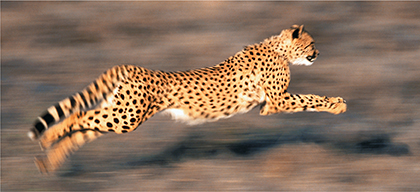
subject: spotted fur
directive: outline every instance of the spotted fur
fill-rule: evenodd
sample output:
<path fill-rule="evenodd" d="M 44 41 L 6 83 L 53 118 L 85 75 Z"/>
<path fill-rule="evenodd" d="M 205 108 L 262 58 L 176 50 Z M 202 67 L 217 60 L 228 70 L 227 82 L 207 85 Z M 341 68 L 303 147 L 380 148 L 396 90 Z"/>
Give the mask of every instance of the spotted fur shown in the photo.
<path fill-rule="evenodd" d="M 248 46 L 239 52 L 214 67 L 178 72 L 171 72 L 155 71 L 136 66 L 128 65 L 115 66 L 104 73 L 95 81 L 82 91 L 63 100 L 50 108 L 38 118 L 28 135 L 33 139 L 38 139 L 42 149 L 46 150 L 46 156 L 34 160 L 41 172 L 50 172 L 55 170 L 65 161 L 66 157 L 86 143 L 93 140 L 107 132 L 126 133 L 135 130 L 139 125 L 158 112 L 162 111 L 171 115 L 174 119 L 183 121 L 189 124 L 196 124 L 230 117 L 235 114 L 247 112 L 256 106 L 261 105 L 260 115 L 266 115 L 282 112 L 323 111 L 338 114 L 346 111 L 345 101 L 339 97 L 323 97 L 311 94 L 307 95 L 291 94 L 287 92 L 290 81 L 289 64 L 311 65 L 320 53 L 315 48 L 313 38 L 304 30 L 303 26 L 293 26 L 289 29 L 283 30 L 281 34 L 267 39 L 260 43 Z"/>

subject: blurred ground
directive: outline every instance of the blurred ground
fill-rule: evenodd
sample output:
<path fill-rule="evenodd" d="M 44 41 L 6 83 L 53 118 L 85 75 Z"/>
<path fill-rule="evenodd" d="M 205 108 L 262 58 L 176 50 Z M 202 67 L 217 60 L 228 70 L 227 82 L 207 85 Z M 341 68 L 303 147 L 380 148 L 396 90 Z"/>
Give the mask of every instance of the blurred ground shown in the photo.
<path fill-rule="evenodd" d="M 414 2 L 25 2 L 1 2 L 2 27 L 1 88 L 1 191 L 100 191 L 163 190 L 224 191 L 228 190 L 301 191 L 373 190 L 378 191 L 420 191 L 420 64 L 420 2 Z M 37 144 L 27 138 L 26 133 L 37 116 L 49 106 L 83 88 L 107 69 L 118 64 L 133 64 L 152 69 L 171 71 L 205 67 L 217 64 L 249 44 L 257 43 L 270 36 L 278 34 L 293 24 L 303 24 L 314 37 L 321 54 L 312 67 L 292 66 L 291 93 L 314 94 L 344 97 L 348 104 L 348 112 L 341 115 L 317 113 L 278 114 L 270 116 L 259 116 L 257 110 L 225 120 L 192 127 L 170 121 L 168 117 L 157 115 L 146 122 L 136 131 L 123 136 L 109 134 L 85 146 L 69 159 L 57 173 L 47 176 L 40 175 L 32 161 L 34 156 L 42 153 Z"/>

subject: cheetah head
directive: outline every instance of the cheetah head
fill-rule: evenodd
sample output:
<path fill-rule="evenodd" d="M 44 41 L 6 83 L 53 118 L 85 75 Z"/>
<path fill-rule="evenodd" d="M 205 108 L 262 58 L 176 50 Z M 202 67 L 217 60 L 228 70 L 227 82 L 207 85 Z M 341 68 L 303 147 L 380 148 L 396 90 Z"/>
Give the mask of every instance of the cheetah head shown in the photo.
<path fill-rule="evenodd" d="M 280 38 L 282 42 L 277 50 L 279 54 L 285 56 L 290 63 L 297 65 L 304 65 L 308 66 L 312 64 L 316 59 L 320 52 L 315 48 L 314 41 L 311 35 L 306 32 L 303 25 L 297 26 L 299 25 L 294 25 L 289 29 L 283 30 L 281 34 L 280 33 Z"/>

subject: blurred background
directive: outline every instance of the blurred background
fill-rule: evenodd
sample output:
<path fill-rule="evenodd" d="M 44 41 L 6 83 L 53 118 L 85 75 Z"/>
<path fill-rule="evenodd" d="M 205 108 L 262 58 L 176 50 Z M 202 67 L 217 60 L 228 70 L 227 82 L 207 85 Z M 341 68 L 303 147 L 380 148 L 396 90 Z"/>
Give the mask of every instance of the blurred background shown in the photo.
<path fill-rule="evenodd" d="M 2 191 L 125 191 L 136 190 L 171 191 L 175 190 L 214 191 L 243 190 L 262 191 L 335 191 L 339 190 L 364 191 L 420 191 L 420 2 L 1 2 L 2 23 L 1 28 L 1 187 Z M 311 113 L 279 114 L 260 117 L 258 107 L 248 113 L 205 125 L 189 126 L 171 121 L 169 117 L 156 115 L 135 131 L 124 135 L 108 134 L 86 145 L 69 159 L 56 173 L 46 176 L 39 174 L 32 158 L 42 153 L 37 143 L 29 140 L 26 134 L 34 121 L 47 107 L 82 89 L 110 67 L 121 64 L 132 64 L 155 70 L 176 71 L 213 66 L 239 51 L 246 45 L 257 43 L 294 24 L 303 24 L 315 39 L 321 55 L 311 67 L 291 66 L 292 79 L 289 92 L 344 97 L 349 105 L 345 114 Z"/>

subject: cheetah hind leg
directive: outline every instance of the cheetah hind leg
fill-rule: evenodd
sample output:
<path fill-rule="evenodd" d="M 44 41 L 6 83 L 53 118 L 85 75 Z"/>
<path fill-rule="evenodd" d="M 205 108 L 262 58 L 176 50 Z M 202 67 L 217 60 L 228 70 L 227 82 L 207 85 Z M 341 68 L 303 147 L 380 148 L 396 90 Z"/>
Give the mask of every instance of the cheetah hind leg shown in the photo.
<path fill-rule="evenodd" d="M 107 108 L 74 113 L 60 123 L 52 127 L 45 131 L 39 142 L 41 146 L 46 152 L 46 157 L 36 159 L 35 161 L 41 172 L 49 172 L 53 171 L 61 165 L 69 155 L 76 151 L 84 144 L 95 139 L 101 135 L 108 132 L 114 132 L 118 134 L 125 133 L 135 130 L 141 123 L 158 111 L 156 107 L 146 107 L 148 110 L 143 111 L 139 110 L 138 118 L 133 116 L 129 121 L 133 124 L 126 125 L 122 122 L 116 123 L 114 118 L 114 125 L 104 119 L 101 121 L 97 120 L 97 118 L 105 118 L 108 114 L 112 114 L 120 110 L 119 108 Z M 137 111 L 129 107 L 126 109 L 121 109 L 123 111 L 125 110 L 129 111 L 133 110 L 137 115 Z"/>
<path fill-rule="evenodd" d="M 58 124 L 55 125 L 46 130 L 43 135 L 39 138 L 39 144 L 42 150 L 47 150 L 53 145 L 62 139 L 62 138 L 72 134 L 74 132 L 83 130 L 78 124 L 78 118 L 82 112 L 78 112 L 75 114 L 73 114 Z"/>
<path fill-rule="evenodd" d="M 90 142 L 102 135 L 99 131 L 93 130 L 88 130 L 79 130 L 71 133 L 61 138 L 57 141 L 49 148 L 46 151 L 46 155 L 41 157 L 35 157 L 35 163 L 41 173 L 45 174 L 49 172 L 52 172 L 62 165 L 67 158 L 86 143 Z"/>

